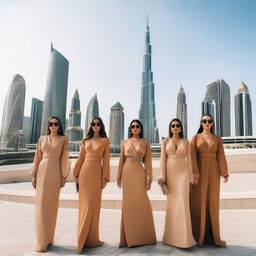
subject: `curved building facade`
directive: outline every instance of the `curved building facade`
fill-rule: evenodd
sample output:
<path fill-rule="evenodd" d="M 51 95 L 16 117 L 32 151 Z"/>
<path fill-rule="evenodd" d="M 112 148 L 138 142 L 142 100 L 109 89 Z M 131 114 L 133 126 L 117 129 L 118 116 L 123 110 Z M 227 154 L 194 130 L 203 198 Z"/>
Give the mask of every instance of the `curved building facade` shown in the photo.
<path fill-rule="evenodd" d="M 242 82 L 240 86 L 239 87 L 238 92 L 235 96 L 235 132 L 236 136 L 252 136 L 252 111 L 251 100 L 248 88 L 246 84 Z"/>
<path fill-rule="evenodd" d="M 97 94 L 95 94 L 91 99 L 88 104 L 86 113 L 85 126 L 85 137 L 87 133 L 87 132 L 91 122 L 92 118 L 96 116 L 99 116 L 99 106 L 97 96 Z"/>
<path fill-rule="evenodd" d="M 20 74 L 15 75 L 10 84 L 10 86 L 6 96 L 5 101 L 3 112 L 2 121 L 1 132 L 1 136 L 0 143 L 2 148 L 16 148 L 18 143 L 19 137 L 19 131 L 22 130 L 23 126 L 24 107 L 25 101 L 25 80 Z"/>
<path fill-rule="evenodd" d="M 69 115 L 68 125 L 67 130 L 67 134 L 69 137 L 69 141 L 71 142 L 75 142 L 80 143 L 83 137 L 83 130 L 81 127 L 81 117 L 80 104 L 80 100 L 78 90 L 76 90 L 73 96 L 71 105 L 71 109 Z"/>
<path fill-rule="evenodd" d="M 50 60 L 48 69 L 48 73 L 46 89 L 43 104 L 43 108 L 41 130 L 41 134 L 45 134 L 46 128 L 46 123 L 49 117 L 53 115 L 58 116 L 60 119 L 64 130 L 65 130 L 66 112 L 67 90 L 68 83 L 68 79 L 69 63 L 67 59 L 55 49 L 51 44 Z"/>
<path fill-rule="evenodd" d="M 114 106 L 111 107 L 110 120 L 109 130 L 109 134 L 110 144 L 113 145 L 120 145 L 121 142 L 124 138 L 124 111 L 123 113 L 124 108 L 122 106 L 118 101 Z"/>
<path fill-rule="evenodd" d="M 212 108 L 210 109 L 214 109 L 215 115 L 214 117 L 215 121 L 215 126 L 216 132 L 219 136 L 223 137 L 227 137 L 231 135 L 230 118 L 230 89 L 228 85 L 223 79 L 219 79 L 207 85 L 206 96 L 204 101 L 202 104 L 202 114 L 213 114 L 212 112 L 210 113 L 206 106 Z"/>

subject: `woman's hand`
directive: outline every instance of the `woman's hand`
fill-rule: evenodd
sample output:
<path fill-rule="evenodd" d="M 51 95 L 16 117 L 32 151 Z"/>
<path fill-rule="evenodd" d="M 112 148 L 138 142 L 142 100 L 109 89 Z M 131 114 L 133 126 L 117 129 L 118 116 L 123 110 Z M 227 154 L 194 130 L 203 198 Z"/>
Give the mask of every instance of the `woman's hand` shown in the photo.
<path fill-rule="evenodd" d="M 33 177 L 32 180 L 32 185 L 36 190 L 36 177 Z"/>
<path fill-rule="evenodd" d="M 66 177 L 61 177 L 61 183 L 60 184 L 61 188 L 65 186 L 66 181 Z"/>
<path fill-rule="evenodd" d="M 227 176 L 223 176 L 223 183 L 227 183 L 229 178 L 229 175 L 225 175 Z"/>
<path fill-rule="evenodd" d="M 158 183 L 159 184 L 163 184 L 164 183 L 164 179 L 160 177 L 157 179 Z"/>
<path fill-rule="evenodd" d="M 151 186 L 151 179 L 150 178 L 146 178 L 146 190 L 150 190 Z"/>
<path fill-rule="evenodd" d="M 192 180 L 193 178 L 193 183 L 191 184 L 196 185 L 197 185 L 199 181 L 199 173 L 193 173 L 193 177 Z"/>
<path fill-rule="evenodd" d="M 117 181 L 117 185 L 120 189 L 121 187 L 121 180 L 118 179 Z"/>
<path fill-rule="evenodd" d="M 105 179 L 102 179 L 101 185 L 102 183 L 102 189 L 105 188 L 107 183 Z"/>

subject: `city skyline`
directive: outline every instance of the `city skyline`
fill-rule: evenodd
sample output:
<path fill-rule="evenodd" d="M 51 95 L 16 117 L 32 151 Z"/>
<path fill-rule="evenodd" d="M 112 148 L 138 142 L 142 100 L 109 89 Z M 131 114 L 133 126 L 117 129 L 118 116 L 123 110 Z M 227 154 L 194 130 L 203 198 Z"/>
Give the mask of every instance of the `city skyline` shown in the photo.
<path fill-rule="evenodd" d="M 255 135 L 255 117 L 256 79 L 253 75 L 256 64 L 256 35 L 254 29 L 254 19 L 255 4 L 229 1 L 210 1 L 189 3 L 184 1 L 159 1 L 157 5 L 152 1 L 135 3 L 126 3 L 122 1 L 111 1 L 107 3 L 102 1 L 96 1 L 92 3 L 88 1 L 78 1 L 76 5 L 65 1 L 60 1 L 63 14 L 55 12 L 59 7 L 59 1 L 50 4 L 46 1 L 42 2 L 23 1 L 11 3 L 1 3 L 0 26 L 5 36 L 1 42 L 0 58 L 0 67 L 3 72 L 0 79 L 3 90 L 0 96 L 0 116 L 2 116 L 4 98 L 7 92 L 9 81 L 15 73 L 20 73 L 26 80 L 26 92 L 25 115 L 29 115 L 32 97 L 42 99 L 45 90 L 48 64 L 49 44 L 51 40 L 56 47 L 70 62 L 70 71 L 67 106 L 70 106 L 74 88 L 78 87 L 80 93 L 82 118 L 84 124 L 86 107 L 91 96 L 97 92 L 99 103 L 101 107 L 101 116 L 107 127 L 109 122 L 109 109 L 115 102 L 120 101 L 126 110 L 125 129 L 131 120 L 138 117 L 142 61 L 141 57 L 145 51 L 142 43 L 147 11 L 148 11 L 154 52 L 153 60 L 154 80 L 157 86 L 155 96 L 157 125 L 160 131 L 160 137 L 167 136 L 168 123 L 176 114 L 176 102 L 177 92 L 181 83 L 186 90 L 188 111 L 188 137 L 191 138 L 198 128 L 201 115 L 201 103 L 204 98 L 205 86 L 213 80 L 222 78 L 230 85 L 231 93 L 231 118 L 232 130 L 231 135 L 235 134 L 234 102 L 233 98 L 242 79 L 250 89 L 253 114 L 253 130 Z M 73 21 L 65 21 L 67 13 L 78 18 Z M 40 13 L 31 12 L 33 8 L 40 9 Z M 30 23 L 31 18 L 34 24 Z"/>

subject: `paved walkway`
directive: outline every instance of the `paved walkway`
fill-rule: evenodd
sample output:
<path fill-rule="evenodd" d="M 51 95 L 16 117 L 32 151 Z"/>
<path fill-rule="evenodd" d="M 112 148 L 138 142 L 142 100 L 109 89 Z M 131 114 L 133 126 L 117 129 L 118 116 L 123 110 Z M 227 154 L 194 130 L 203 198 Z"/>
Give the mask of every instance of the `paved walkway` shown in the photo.
<path fill-rule="evenodd" d="M 194 255 L 205 256 L 209 255 L 216 256 L 220 255 L 245 256 L 251 256 L 256 255 L 256 210 L 221 210 L 220 215 L 222 238 L 226 240 L 228 245 L 227 248 L 218 248 L 211 244 L 207 244 L 203 248 L 195 247 L 191 249 L 180 249 L 169 246 L 163 245 L 161 241 L 164 225 L 164 212 L 154 211 L 154 217 L 158 243 L 153 246 L 144 246 L 132 248 L 118 249 L 120 216 L 121 210 L 101 210 L 100 234 L 101 240 L 106 241 L 102 247 L 90 249 L 86 249 L 82 255 L 130 255 L 135 256 L 152 255 L 159 256 L 163 255 L 180 256 L 185 256 Z M 77 209 L 59 209 L 54 246 L 53 244 L 46 253 L 40 253 L 34 252 L 35 232 L 34 206 L 29 204 L 12 203 L 3 201 L 0 201 L 0 256 L 33 256 L 42 255 L 46 256 L 61 255 L 79 255 L 76 251 Z"/>
<path fill-rule="evenodd" d="M 247 197 L 256 198 L 256 173 L 237 173 L 235 174 L 230 174 L 229 182 L 224 184 L 221 180 L 221 198 L 240 198 Z M 34 195 L 35 191 L 31 185 L 31 182 L 21 182 L 17 183 L 0 184 L 0 192 L 15 193 L 25 195 Z M 109 182 L 103 192 L 103 198 L 112 198 L 121 199 L 122 194 L 122 190 L 117 187 L 116 182 Z M 65 186 L 61 191 L 61 198 L 72 199 L 76 199 L 77 195 L 75 192 L 75 186 L 74 182 L 67 182 Z M 165 199 L 157 182 L 153 181 L 151 190 L 148 193 L 151 199 Z"/>

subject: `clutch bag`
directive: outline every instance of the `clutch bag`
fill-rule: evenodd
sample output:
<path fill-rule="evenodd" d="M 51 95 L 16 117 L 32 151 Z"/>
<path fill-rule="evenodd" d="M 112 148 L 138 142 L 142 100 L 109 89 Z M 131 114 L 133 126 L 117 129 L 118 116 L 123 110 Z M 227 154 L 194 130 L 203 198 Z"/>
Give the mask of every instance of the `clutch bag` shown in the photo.
<path fill-rule="evenodd" d="M 168 188 L 166 184 L 167 183 L 162 183 L 160 184 L 159 184 L 162 191 L 165 196 L 168 192 Z"/>

